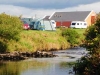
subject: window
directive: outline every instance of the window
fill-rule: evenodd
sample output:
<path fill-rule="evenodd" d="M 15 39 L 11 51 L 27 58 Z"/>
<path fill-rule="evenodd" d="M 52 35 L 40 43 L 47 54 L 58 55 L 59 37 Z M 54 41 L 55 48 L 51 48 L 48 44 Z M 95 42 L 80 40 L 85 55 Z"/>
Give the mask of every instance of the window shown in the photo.
<path fill-rule="evenodd" d="M 76 24 L 79 25 L 79 23 Z"/>
<path fill-rule="evenodd" d="M 54 17 L 57 17 L 57 15 L 54 15 Z"/>
<path fill-rule="evenodd" d="M 75 25 L 77 23 L 72 23 L 72 25 Z"/>
<path fill-rule="evenodd" d="M 52 24 L 55 24 L 55 22 L 52 22 Z"/>
<path fill-rule="evenodd" d="M 86 25 L 86 23 L 83 24 Z"/>

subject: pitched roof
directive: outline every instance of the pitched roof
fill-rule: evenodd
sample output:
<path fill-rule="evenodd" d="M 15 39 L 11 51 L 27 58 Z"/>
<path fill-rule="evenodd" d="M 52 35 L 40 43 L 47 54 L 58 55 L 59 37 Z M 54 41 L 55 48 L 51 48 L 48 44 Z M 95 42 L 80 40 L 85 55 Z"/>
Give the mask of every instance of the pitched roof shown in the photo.
<path fill-rule="evenodd" d="M 84 21 L 88 15 L 89 15 L 91 11 L 75 11 L 71 12 L 56 12 L 51 16 L 50 17 L 51 20 L 60 21 Z"/>
<path fill-rule="evenodd" d="M 51 16 L 46 16 L 42 19 L 45 20 L 49 20 L 49 17 Z"/>

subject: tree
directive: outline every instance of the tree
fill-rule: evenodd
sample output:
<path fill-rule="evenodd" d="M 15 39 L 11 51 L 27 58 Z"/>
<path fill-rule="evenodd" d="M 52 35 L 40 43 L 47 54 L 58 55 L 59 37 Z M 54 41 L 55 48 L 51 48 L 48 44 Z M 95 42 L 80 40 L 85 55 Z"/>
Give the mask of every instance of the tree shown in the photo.
<path fill-rule="evenodd" d="M 2 52 L 6 51 L 7 47 L 7 42 L 11 40 L 18 41 L 19 39 L 19 33 L 21 32 L 22 28 L 22 24 L 21 20 L 17 17 L 15 16 L 11 16 L 4 13 L 3 13 L 1 14 L 0 15 L 0 52 Z"/>
<path fill-rule="evenodd" d="M 86 48 L 89 52 L 88 55 L 85 56 L 80 59 L 76 64 L 76 70 L 79 75 L 100 75 L 100 15 L 99 17 L 100 14 L 98 14 L 96 21 L 97 22 L 86 30 L 85 35 L 86 36 L 85 39 L 85 44 Z"/>

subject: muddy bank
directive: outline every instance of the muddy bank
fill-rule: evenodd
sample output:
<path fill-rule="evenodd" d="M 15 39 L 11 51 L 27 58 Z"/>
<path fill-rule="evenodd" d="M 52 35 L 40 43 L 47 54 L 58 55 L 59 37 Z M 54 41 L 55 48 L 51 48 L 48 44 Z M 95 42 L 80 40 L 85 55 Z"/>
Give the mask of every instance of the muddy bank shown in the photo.
<path fill-rule="evenodd" d="M 19 60 L 23 60 L 31 58 L 48 58 L 57 56 L 53 54 L 53 52 L 40 51 L 32 52 L 22 52 L 14 51 L 16 52 L 12 52 L 0 53 L 0 60 L 13 60 L 11 61 L 16 60 L 14 61 Z"/>

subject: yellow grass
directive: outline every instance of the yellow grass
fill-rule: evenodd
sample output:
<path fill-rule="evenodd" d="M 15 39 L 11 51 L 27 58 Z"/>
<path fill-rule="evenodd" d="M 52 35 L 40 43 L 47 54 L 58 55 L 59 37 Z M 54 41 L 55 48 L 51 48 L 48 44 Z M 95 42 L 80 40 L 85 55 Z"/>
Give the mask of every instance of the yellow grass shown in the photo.
<path fill-rule="evenodd" d="M 15 51 L 13 50 L 22 51 L 28 51 L 32 52 L 38 50 L 56 50 L 69 48 L 69 44 L 64 37 L 61 36 L 61 31 L 60 30 L 54 31 L 44 31 L 30 30 L 26 31 L 28 30 L 23 30 L 20 34 L 20 40 L 17 42 L 16 42 L 12 40 L 8 43 L 8 51 Z"/>

